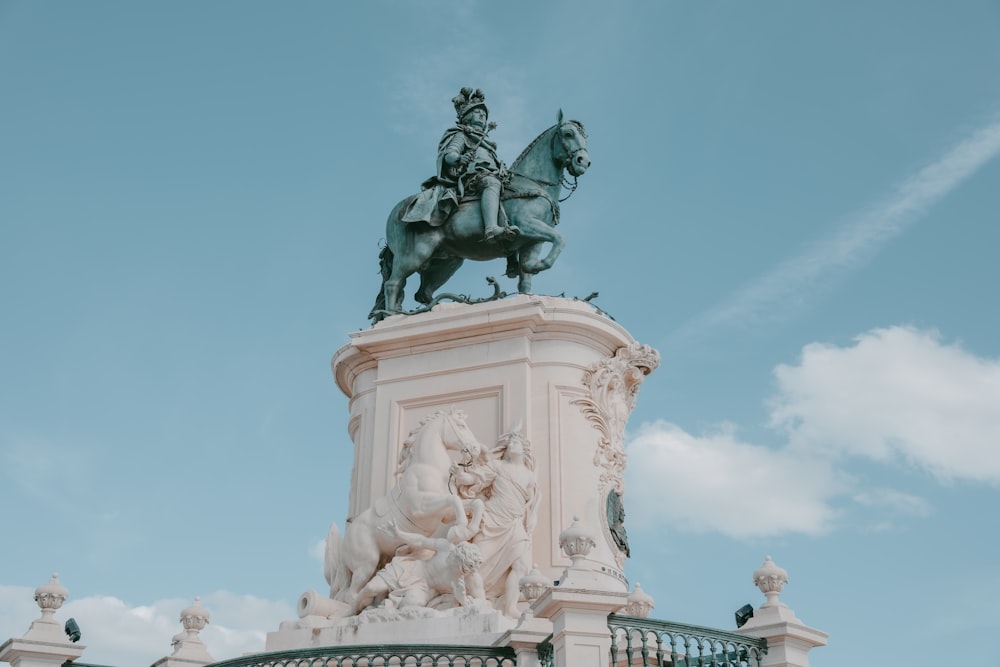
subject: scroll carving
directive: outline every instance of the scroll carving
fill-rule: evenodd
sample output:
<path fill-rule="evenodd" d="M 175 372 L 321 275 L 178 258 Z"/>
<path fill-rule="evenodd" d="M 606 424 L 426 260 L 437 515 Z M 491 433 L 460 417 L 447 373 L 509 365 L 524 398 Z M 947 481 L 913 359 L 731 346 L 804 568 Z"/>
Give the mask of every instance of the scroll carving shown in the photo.
<path fill-rule="evenodd" d="M 588 397 L 574 401 L 580 405 L 585 415 L 601 435 L 594 457 L 594 465 L 602 468 L 600 479 L 600 491 L 610 487 L 619 494 L 624 494 L 623 474 L 626 460 L 624 445 L 624 432 L 628 418 L 634 407 L 638 391 L 645 377 L 659 366 L 659 353 L 650 346 L 635 344 L 619 348 L 613 356 L 595 364 L 585 373 L 583 382 L 588 390 Z"/>

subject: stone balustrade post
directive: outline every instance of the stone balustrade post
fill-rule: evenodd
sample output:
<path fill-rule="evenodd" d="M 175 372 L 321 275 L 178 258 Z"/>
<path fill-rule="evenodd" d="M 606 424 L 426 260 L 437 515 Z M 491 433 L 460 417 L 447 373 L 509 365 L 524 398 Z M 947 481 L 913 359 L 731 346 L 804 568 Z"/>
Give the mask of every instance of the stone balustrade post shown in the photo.
<path fill-rule="evenodd" d="M 200 598 L 196 597 L 193 604 L 183 610 L 180 615 L 180 621 L 184 630 L 172 638 L 173 653 L 156 661 L 151 667 L 201 667 L 214 661 L 199 635 L 201 630 L 209 623 L 210 613 L 201 604 Z"/>
<path fill-rule="evenodd" d="M 766 602 L 754 611 L 753 616 L 735 632 L 746 635 L 766 638 L 768 645 L 768 650 L 761 667 L 809 667 L 808 652 L 814 647 L 827 645 L 828 637 L 826 633 L 808 626 L 798 619 L 793 611 L 780 601 L 779 596 L 788 579 L 786 571 L 776 565 L 768 554 L 763 565 L 754 572 L 753 581 L 766 596 Z"/>
<path fill-rule="evenodd" d="M 53 574 L 51 580 L 36 589 L 34 597 L 42 612 L 41 617 L 33 621 L 27 633 L 20 638 L 12 638 L 0 645 L 0 662 L 8 662 L 14 667 L 58 667 L 67 661 L 75 660 L 81 656 L 85 647 L 77 644 L 68 637 L 61 624 L 54 619 L 54 614 L 62 605 L 68 597 L 68 590 L 58 581 L 58 574 Z"/>
<path fill-rule="evenodd" d="M 626 606 L 629 594 L 621 589 L 621 583 L 608 577 L 597 562 L 591 561 L 586 557 L 595 544 L 594 536 L 574 518 L 572 525 L 560 534 L 559 544 L 573 563 L 565 570 L 557 586 L 549 587 L 531 606 L 531 612 L 537 617 L 549 619 L 552 624 L 552 647 L 555 667 L 605 667 L 609 662 L 612 637 L 608 627 L 608 616 Z"/>

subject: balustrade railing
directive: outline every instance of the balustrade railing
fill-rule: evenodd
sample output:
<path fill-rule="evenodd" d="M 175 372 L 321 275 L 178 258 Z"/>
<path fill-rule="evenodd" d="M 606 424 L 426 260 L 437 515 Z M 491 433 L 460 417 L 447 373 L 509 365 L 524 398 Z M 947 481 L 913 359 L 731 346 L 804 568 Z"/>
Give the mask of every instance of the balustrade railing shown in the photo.
<path fill-rule="evenodd" d="M 760 667 L 763 656 L 767 651 L 767 640 L 714 629 L 665 621 L 613 614 L 607 619 L 612 638 L 610 662 L 611 667 L 634 667 L 641 666 L 672 667 Z"/>
<path fill-rule="evenodd" d="M 338 646 L 280 651 L 249 655 L 213 663 L 210 667 L 516 667 L 516 658 L 514 650 L 508 647 L 494 647 L 426 644 L 416 645 L 373 644 L 368 645 Z"/>

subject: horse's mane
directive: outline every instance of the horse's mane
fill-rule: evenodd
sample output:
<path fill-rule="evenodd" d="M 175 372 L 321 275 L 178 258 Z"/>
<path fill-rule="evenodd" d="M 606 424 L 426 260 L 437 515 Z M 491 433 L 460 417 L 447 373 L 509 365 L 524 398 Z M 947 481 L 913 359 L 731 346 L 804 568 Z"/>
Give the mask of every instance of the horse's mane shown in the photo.
<path fill-rule="evenodd" d="M 540 141 L 561 125 L 557 124 L 546 129 L 533 140 L 519 155 L 512 163 L 510 169 L 513 172 L 517 167 Z M 588 138 L 581 121 L 574 120 L 564 121 L 564 123 L 569 122 L 576 126 L 584 138 Z"/>

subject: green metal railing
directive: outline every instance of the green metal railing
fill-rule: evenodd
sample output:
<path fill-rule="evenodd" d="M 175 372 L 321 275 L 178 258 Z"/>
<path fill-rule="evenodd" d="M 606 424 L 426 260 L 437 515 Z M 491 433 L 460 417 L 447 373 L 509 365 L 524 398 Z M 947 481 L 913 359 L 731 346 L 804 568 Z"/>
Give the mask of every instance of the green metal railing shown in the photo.
<path fill-rule="evenodd" d="M 250 655 L 214 663 L 210 667 L 517 667 L 514 649 L 507 647 L 491 647 L 460 645 L 422 644 L 370 644 L 366 645 L 338 646 L 280 651 Z"/>
<path fill-rule="evenodd" d="M 608 626 L 612 636 L 610 667 L 638 666 L 701 667 L 760 667 L 763 656 L 767 651 L 766 640 L 714 629 L 671 622 L 613 614 L 608 617 Z"/>

